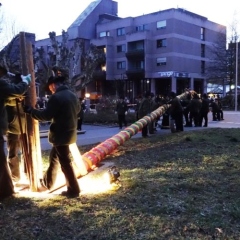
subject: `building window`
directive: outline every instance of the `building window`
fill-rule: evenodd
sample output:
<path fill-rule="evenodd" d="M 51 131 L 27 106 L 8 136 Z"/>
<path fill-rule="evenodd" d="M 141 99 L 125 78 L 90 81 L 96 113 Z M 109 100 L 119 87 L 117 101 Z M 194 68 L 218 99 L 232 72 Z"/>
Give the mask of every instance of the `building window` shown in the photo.
<path fill-rule="evenodd" d="M 157 24 L 157 29 L 166 28 L 166 20 L 162 20 L 164 21 L 158 21 Z"/>
<path fill-rule="evenodd" d="M 204 74 L 205 72 L 205 61 L 201 61 L 201 73 Z"/>
<path fill-rule="evenodd" d="M 117 36 L 120 36 L 125 35 L 125 28 L 118 28 L 117 31 Z"/>
<path fill-rule="evenodd" d="M 126 45 L 124 44 L 122 45 L 118 45 L 117 48 L 117 52 L 126 52 Z"/>
<path fill-rule="evenodd" d="M 122 62 L 117 62 L 117 69 L 126 69 L 126 62 L 124 61 L 120 61 Z"/>
<path fill-rule="evenodd" d="M 110 36 L 110 32 L 108 31 L 103 31 L 105 32 L 100 32 L 100 37 L 103 37 Z"/>
<path fill-rule="evenodd" d="M 133 63 L 134 68 L 137 69 L 144 69 L 144 61 L 137 61 Z"/>
<path fill-rule="evenodd" d="M 166 39 L 161 39 L 157 40 L 157 48 L 166 47 L 167 46 L 166 43 L 167 45 Z"/>
<path fill-rule="evenodd" d="M 162 57 L 164 58 L 157 58 L 157 66 L 167 65 L 166 64 L 166 57 Z"/>
<path fill-rule="evenodd" d="M 142 31 L 146 30 L 146 26 L 148 25 L 139 25 L 141 26 L 137 26 L 136 29 L 137 33 L 138 31 Z"/>
<path fill-rule="evenodd" d="M 205 44 L 201 44 L 201 57 L 205 57 Z"/>
<path fill-rule="evenodd" d="M 205 41 L 205 28 L 201 27 L 201 40 Z"/>

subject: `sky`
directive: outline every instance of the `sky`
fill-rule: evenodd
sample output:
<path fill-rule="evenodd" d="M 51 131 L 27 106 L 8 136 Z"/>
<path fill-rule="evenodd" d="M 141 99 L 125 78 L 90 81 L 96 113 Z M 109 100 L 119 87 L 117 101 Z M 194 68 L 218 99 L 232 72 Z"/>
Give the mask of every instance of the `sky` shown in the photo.
<path fill-rule="evenodd" d="M 0 0 L 2 4 L 1 10 L 4 12 L 4 19 L 7 19 L 15 24 L 17 31 L 22 31 L 34 33 L 36 34 L 36 40 L 48 38 L 48 33 L 54 31 L 58 35 L 60 35 L 62 31 L 67 29 L 93 0 L 69 0 L 65 1 L 57 0 Z M 213 0 L 203 0 L 199 1 L 193 0 L 170 0 L 166 1 L 154 0 L 116 0 L 118 3 L 118 17 L 127 17 L 131 16 L 134 17 L 171 8 L 182 8 L 208 18 L 208 20 L 224 25 L 228 28 L 236 21 L 238 28 L 240 28 L 240 3 L 236 0 L 221 1 Z"/>

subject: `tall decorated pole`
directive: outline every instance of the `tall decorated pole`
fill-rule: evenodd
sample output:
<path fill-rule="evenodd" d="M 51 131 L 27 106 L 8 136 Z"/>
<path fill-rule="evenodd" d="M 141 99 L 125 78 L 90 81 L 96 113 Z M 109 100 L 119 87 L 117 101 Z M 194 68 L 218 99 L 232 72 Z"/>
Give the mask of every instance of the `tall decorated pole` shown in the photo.
<path fill-rule="evenodd" d="M 156 120 L 157 118 L 162 116 L 171 106 L 171 104 L 165 104 L 149 114 L 149 115 L 145 116 L 129 126 L 124 129 L 117 134 L 103 142 L 98 145 L 82 155 L 82 158 L 88 170 L 89 171 L 93 170 L 98 166 L 99 162 L 103 160 L 106 156 L 110 154 L 119 146 L 136 134 L 145 126 L 151 122 Z M 180 100 L 187 99 L 185 98 L 189 95 L 193 96 L 196 92 L 192 90 L 185 90 L 187 91 L 181 94 L 182 95 L 177 96 Z"/>
<path fill-rule="evenodd" d="M 38 191 L 40 181 L 39 181 L 42 177 L 41 153 L 40 142 L 38 121 L 34 120 L 30 115 L 26 115 L 26 134 L 23 134 L 22 139 L 24 158 L 25 156 L 25 164 L 29 181 L 29 189 L 34 192 Z M 32 80 L 28 91 L 25 98 L 25 103 L 26 105 L 34 107 L 36 100 L 36 92 L 35 83 L 34 66 L 33 61 L 32 46 L 30 42 L 26 42 L 25 33 L 21 31 L 20 36 L 20 46 L 22 69 L 22 75 L 26 75 L 30 73 Z"/>
<path fill-rule="evenodd" d="M 142 128 L 148 124 L 164 114 L 171 106 L 171 104 L 165 104 L 149 114 L 149 115 L 145 116 L 129 126 L 124 129 L 117 134 L 106 140 L 82 155 L 81 158 L 82 159 L 84 164 L 85 164 L 85 168 L 89 172 L 95 169 L 104 158 L 108 155 L 109 155 L 116 149 L 121 145 L 122 145 L 133 136 L 139 132 Z M 181 100 L 185 99 L 189 95 L 193 96 L 196 92 L 192 90 L 186 90 L 185 92 L 178 96 L 177 97 Z M 64 184 L 59 184 L 53 191 L 59 188 L 60 187 L 64 186 Z M 84 176 L 83 175 L 76 173 L 77 177 L 80 178 L 78 177 Z"/>

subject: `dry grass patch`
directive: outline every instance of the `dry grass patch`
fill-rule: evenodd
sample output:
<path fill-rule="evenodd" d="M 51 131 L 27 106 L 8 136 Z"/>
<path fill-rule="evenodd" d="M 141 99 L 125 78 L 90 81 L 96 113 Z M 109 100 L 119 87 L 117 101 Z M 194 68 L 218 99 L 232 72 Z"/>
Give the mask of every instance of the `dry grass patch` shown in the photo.
<path fill-rule="evenodd" d="M 0 235 L 1 239 L 98 239 L 119 239 L 173 239 L 183 240 L 190 239 L 240 239 L 240 161 L 239 157 L 240 149 L 240 129 L 205 129 L 204 130 L 157 136 L 145 139 L 134 139 L 127 141 L 124 145 L 119 147 L 116 152 L 105 160 L 113 162 L 120 169 L 121 175 L 122 187 L 105 193 L 83 195 L 78 199 L 68 199 L 58 196 L 50 199 L 30 198 L 12 198 L 2 202 L 0 225 Z M 88 151 L 92 146 L 81 147 L 81 152 Z"/>

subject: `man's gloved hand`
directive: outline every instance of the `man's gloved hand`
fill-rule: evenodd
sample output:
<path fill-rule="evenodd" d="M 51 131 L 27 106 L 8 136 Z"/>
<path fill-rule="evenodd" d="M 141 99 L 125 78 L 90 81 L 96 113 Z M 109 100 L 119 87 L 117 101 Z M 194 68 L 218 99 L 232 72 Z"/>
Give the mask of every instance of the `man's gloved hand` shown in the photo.
<path fill-rule="evenodd" d="M 32 107 L 27 105 L 23 105 L 23 111 L 27 114 L 31 114 L 31 113 L 33 109 Z"/>
<path fill-rule="evenodd" d="M 23 75 L 21 75 L 21 77 L 22 81 L 26 83 L 28 85 L 30 85 L 32 79 L 31 78 L 31 74 L 29 74 L 25 76 Z"/>

